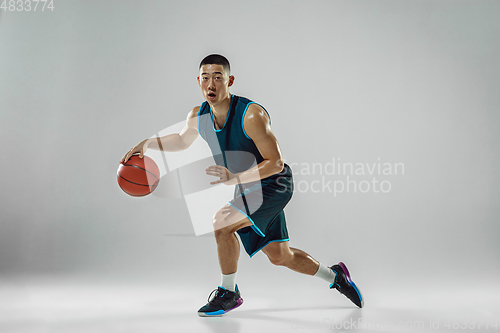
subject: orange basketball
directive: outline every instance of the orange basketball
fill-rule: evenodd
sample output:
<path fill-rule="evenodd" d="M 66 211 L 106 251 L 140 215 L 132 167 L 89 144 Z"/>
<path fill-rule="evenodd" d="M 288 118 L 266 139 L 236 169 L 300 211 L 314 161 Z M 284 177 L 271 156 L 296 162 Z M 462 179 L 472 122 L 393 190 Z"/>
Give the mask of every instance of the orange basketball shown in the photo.
<path fill-rule="evenodd" d="M 138 155 L 134 155 L 124 164 L 120 164 L 117 173 L 117 178 L 118 184 L 123 191 L 129 195 L 138 197 L 147 195 L 153 192 L 158 185 L 160 177 L 159 169 L 154 160 L 145 155 L 144 155 L 142 159 Z"/>

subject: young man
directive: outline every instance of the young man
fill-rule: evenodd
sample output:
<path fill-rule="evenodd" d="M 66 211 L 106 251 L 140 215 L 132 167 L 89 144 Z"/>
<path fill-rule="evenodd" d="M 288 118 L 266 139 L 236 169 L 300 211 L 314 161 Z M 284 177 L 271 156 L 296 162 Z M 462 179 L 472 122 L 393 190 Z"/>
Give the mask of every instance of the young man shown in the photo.
<path fill-rule="evenodd" d="M 243 301 L 235 281 L 240 250 L 237 232 L 247 253 L 251 256 L 261 250 L 274 265 L 284 266 L 301 273 L 318 277 L 329 282 L 331 289 L 336 289 L 347 297 L 360 308 L 364 306 L 364 300 L 359 290 L 351 279 L 346 266 L 341 262 L 331 267 L 323 265 L 302 250 L 290 247 L 283 209 L 291 198 L 293 190 L 292 171 L 283 160 L 278 142 L 271 129 L 269 115 L 263 107 L 245 98 L 230 94 L 229 88 L 234 82 L 234 77 L 230 73 L 230 65 L 227 59 L 220 55 L 212 54 L 200 61 L 198 83 L 206 101 L 189 112 L 185 126 L 180 133 L 172 134 L 156 139 L 147 139 L 135 146 L 122 158 L 121 163 L 126 163 L 131 156 L 138 153 L 142 157 L 148 148 L 167 151 L 180 151 L 188 148 L 200 134 L 208 143 L 213 153 L 216 164 L 206 169 L 206 173 L 219 178 L 209 184 L 224 183 L 228 185 L 236 185 L 235 198 L 214 214 L 213 223 L 218 255 L 222 276 L 222 282 L 212 299 L 198 311 L 199 316 L 220 316 L 240 306 Z"/>

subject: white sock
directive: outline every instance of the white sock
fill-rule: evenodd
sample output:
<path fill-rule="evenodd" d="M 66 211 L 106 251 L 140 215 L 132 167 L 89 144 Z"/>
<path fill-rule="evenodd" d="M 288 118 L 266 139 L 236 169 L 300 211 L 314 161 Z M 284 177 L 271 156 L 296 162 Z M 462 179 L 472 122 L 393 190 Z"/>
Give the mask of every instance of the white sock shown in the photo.
<path fill-rule="evenodd" d="M 335 282 L 336 274 L 333 270 L 326 266 L 320 263 L 319 266 L 318 270 L 315 274 L 314 276 L 316 276 L 330 283 L 331 284 Z"/>
<path fill-rule="evenodd" d="M 235 285 L 236 275 L 236 271 L 235 273 L 226 275 L 224 274 L 222 274 L 222 280 L 221 287 L 233 292 L 235 291 Z"/>

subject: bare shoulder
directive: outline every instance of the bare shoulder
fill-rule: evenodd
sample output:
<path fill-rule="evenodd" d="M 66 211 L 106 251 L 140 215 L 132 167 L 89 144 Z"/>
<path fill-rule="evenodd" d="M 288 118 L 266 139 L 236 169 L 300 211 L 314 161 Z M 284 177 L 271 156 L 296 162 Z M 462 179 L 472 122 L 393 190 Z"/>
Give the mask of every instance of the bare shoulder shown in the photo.
<path fill-rule="evenodd" d="M 269 123 L 269 117 L 265 109 L 259 105 L 254 103 L 253 103 L 249 105 L 244 117 L 244 122 L 249 124 L 250 125 L 258 125 L 260 124 L 265 125 Z"/>
<path fill-rule="evenodd" d="M 188 114 L 187 118 L 190 119 L 188 118 L 193 118 L 198 116 L 198 111 L 199 113 L 200 106 L 197 106 L 192 109 L 191 110 Z"/>
<path fill-rule="evenodd" d="M 255 141 L 266 137 L 272 133 L 269 117 L 265 109 L 257 104 L 251 104 L 248 108 L 243 120 L 243 124 L 244 130 L 247 135 L 248 136 Z"/>
<path fill-rule="evenodd" d="M 193 128 L 197 129 L 197 125 L 198 121 L 197 119 L 200 106 L 196 106 L 189 112 L 186 119 L 187 125 L 189 128 Z"/>

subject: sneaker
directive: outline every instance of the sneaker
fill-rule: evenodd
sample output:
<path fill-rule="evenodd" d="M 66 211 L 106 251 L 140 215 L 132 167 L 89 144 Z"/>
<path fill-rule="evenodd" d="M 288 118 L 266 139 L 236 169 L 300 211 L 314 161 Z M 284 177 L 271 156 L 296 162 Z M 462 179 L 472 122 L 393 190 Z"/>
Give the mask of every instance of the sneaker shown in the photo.
<path fill-rule="evenodd" d="M 364 307 L 364 299 L 360 291 L 355 284 L 351 279 L 349 272 L 347 268 L 344 263 L 340 262 L 339 263 L 330 267 L 336 274 L 335 282 L 330 285 L 330 289 L 336 289 L 344 295 L 360 308 Z"/>
<path fill-rule="evenodd" d="M 232 310 L 240 306 L 243 302 L 237 285 L 234 293 L 226 289 L 219 286 L 218 289 L 214 290 L 209 296 L 207 304 L 198 310 L 198 315 L 201 317 L 219 317 Z M 210 298 L 215 291 L 215 296 L 211 299 Z"/>

